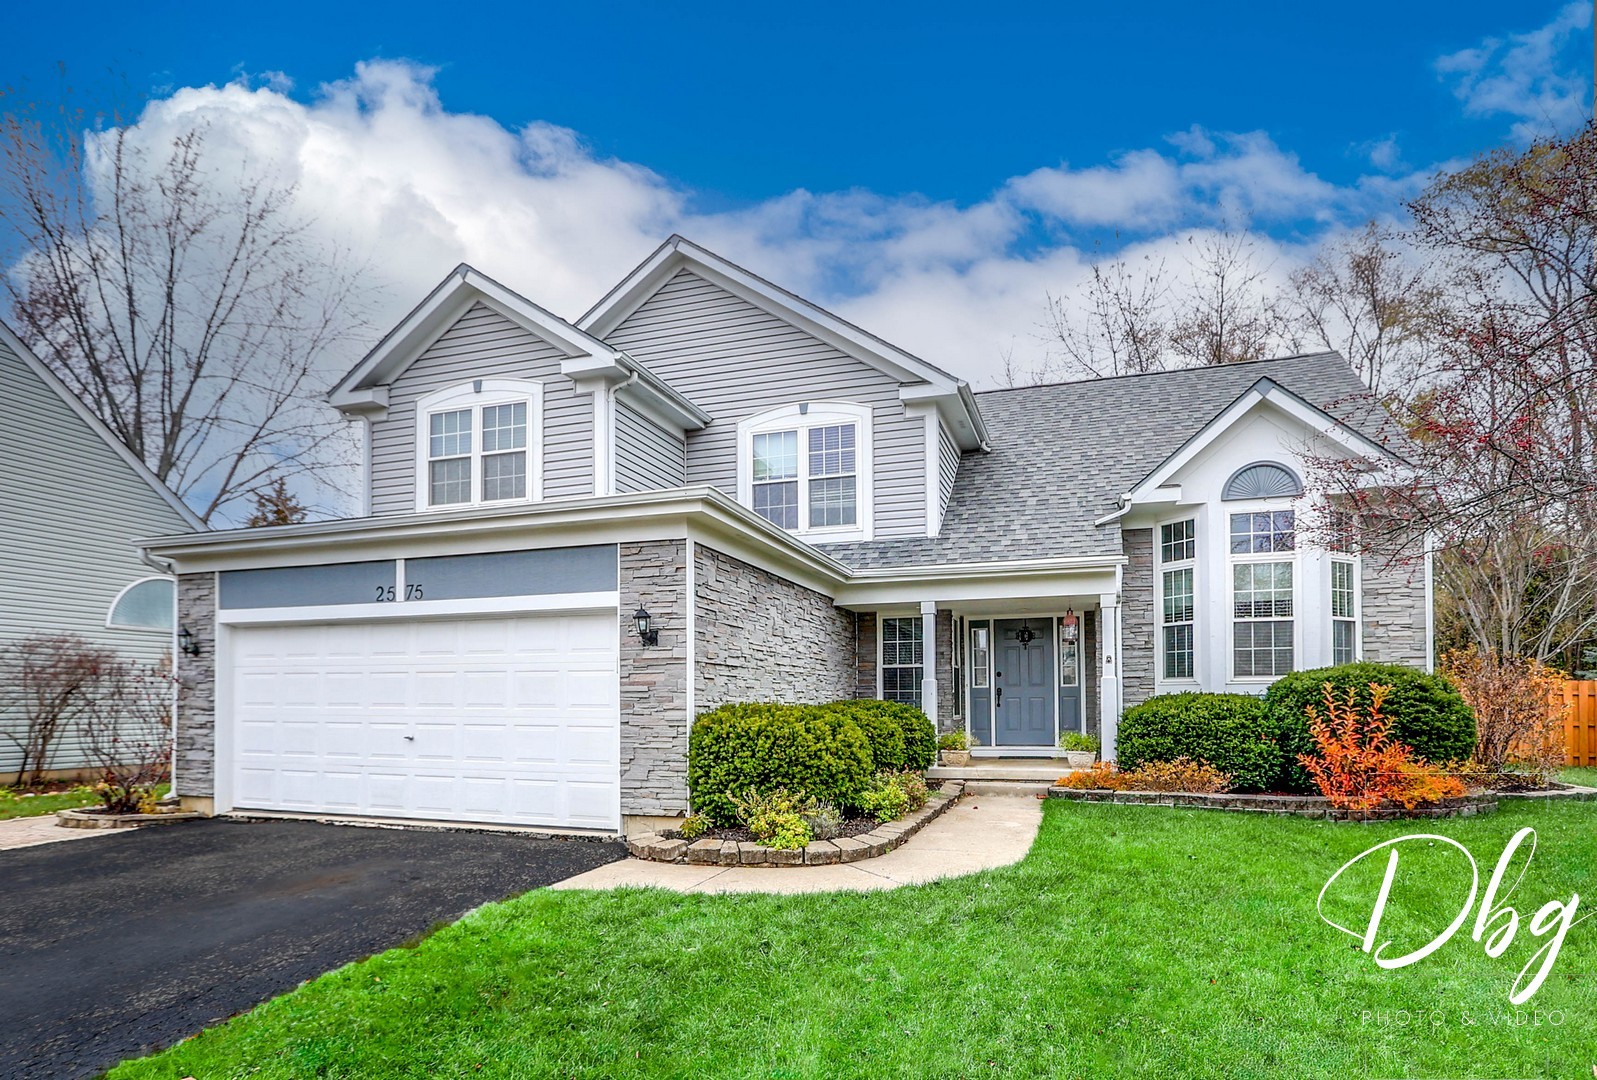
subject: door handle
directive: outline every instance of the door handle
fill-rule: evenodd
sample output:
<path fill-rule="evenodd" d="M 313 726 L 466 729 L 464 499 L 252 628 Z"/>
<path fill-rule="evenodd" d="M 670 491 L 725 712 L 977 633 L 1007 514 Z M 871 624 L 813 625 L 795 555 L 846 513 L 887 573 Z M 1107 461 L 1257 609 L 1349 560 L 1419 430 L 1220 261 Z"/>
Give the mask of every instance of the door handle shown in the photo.
<path fill-rule="evenodd" d="M 995 706 L 1001 708 L 1003 692 L 1002 688 L 996 688 L 996 697 Z"/>
<path fill-rule="evenodd" d="M 415 737 L 414 735 L 407 735 L 403 737 L 407 741 L 414 741 Z"/>

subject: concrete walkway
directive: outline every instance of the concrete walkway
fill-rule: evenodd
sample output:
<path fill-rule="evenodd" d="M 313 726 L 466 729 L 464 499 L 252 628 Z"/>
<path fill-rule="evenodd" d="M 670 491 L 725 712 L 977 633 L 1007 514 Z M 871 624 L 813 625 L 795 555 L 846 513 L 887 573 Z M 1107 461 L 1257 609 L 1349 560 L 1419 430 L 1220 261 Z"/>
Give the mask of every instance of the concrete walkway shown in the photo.
<path fill-rule="evenodd" d="M 16 849 L 57 842 L 89 839 L 98 836 L 116 836 L 132 834 L 133 828 L 114 829 L 86 829 L 62 827 L 58 825 L 56 816 L 52 814 L 0 821 L 0 851 Z"/>
<path fill-rule="evenodd" d="M 556 889 L 609 889 L 626 886 L 652 886 L 685 893 L 794 893 L 884 890 L 1009 865 L 1021 860 L 1030 849 L 1041 823 L 1041 801 L 1034 796 L 998 795 L 967 796 L 901 847 L 875 859 L 840 865 L 780 867 L 729 867 L 660 863 L 630 858 L 600 867 L 550 886 Z"/>

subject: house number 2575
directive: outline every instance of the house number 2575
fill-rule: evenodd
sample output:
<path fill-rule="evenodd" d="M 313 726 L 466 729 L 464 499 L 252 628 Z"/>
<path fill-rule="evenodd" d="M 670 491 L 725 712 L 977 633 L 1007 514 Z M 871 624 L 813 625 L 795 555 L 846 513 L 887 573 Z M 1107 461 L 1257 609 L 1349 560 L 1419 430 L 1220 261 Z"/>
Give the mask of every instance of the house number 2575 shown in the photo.
<path fill-rule="evenodd" d="M 376 591 L 375 602 L 394 602 L 398 598 L 395 586 L 377 586 Z M 419 584 L 409 584 L 405 586 L 403 597 L 405 601 L 423 599 L 423 587 Z"/>

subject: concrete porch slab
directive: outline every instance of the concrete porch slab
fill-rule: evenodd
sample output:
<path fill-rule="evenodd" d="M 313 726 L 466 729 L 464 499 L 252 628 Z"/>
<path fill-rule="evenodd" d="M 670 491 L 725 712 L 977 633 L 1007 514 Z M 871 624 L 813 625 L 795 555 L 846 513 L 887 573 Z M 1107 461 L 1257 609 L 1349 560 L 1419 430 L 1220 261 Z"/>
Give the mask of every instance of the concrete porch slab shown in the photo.
<path fill-rule="evenodd" d="M 844 891 L 876 891 L 968 874 L 1016 863 L 1027 854 L 1041 824 L 1041 801 L 1034 795 L 968 796 L 897 849 L 878 858 L 850 864 L 782 867 L 721 867 L 658 863 L 633 858 L 603 866 L 550 886 L 557 889 L 610 889 L 622 887 L 656 887 L 682 893 L 715 894 L 750 892 L 787 894 Z"/>
<path fill-rule="evenodd" d="M 1063 758 L 1031 757 L 989 757 L 972 759 L 969 765 L 957 767 L 938 764 L 928 770 L 927 775 L 930 780 L 957 779 L 980 781 L 1016 781 L 1052 783 L 1073 770 Z"/>

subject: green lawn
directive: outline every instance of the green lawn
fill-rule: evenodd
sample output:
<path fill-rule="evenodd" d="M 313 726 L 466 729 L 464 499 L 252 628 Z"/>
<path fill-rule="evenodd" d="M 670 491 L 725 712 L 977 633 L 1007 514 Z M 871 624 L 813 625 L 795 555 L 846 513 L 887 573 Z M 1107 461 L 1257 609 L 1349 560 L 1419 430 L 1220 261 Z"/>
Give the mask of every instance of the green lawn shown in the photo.
<path fill-rule="evenodd" d="M 1559 778 L 1567 783 L 1591 787 L 1597 787 L 1597 768 L 1583 767 L 1571 767 L 1563 770 Z"/>
<path fill-rule="evenodd" d="M 1374 843 L 1411 832 L 1438 831 L 1465 844 L 1481 864 L 1483 885 L 1509 836 L 1528 823 L 1538 829 L 1540 849 L 1513 898 L 1525 924 L 1545 901 L 1597 893 L 1597 804 L 1508 802 L 1491 817 L 1447 822 L 1346 825 L 1145 807 L 1114 807 L 1049 801 L 1038 845 L 1020 866 L 915 888 L 865 895 L 691 897 L 646 890 L 605 893 L 537 892 L 483 909 L 421 942 L 339 970 L 158 1056 L 114 1069 L 112 1078 L 539 1076 L 808 1077 L 1122 1076 L 1127 1077 L 1590 1077 L 1597 1058 L 1597 923 L 1574 926 L 1548 982 L 1515 1022 L 1507 997 L 1515 975 L 1540 945 L 1525 927 L 1501 959 L 1487 959 L 1466 928 L 1431 958 L 1399 971 L 1379 971 L 1353 940 L 1316 917 L 1315 896 L 1335 868 Z M 1405 851 L 1384 928 L 1406 952 L 1446 925 L 1465 902 L 1468 864 L 1447 845 Z M 1368 914 L 1381 869 L 1370 860 L 1351 871 Z M 1350 901 L 1330 912 L 1362 928 Z"/>
<path fill-rule="evenodd" d="M 58 810 L 92 805 L 100 801 L 88 788 L 76 788 L 53 794 L 25 796 L 10 788 L 0 788 L 0 820 L 15 818 L 52 814 Z"/>

